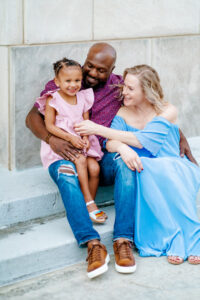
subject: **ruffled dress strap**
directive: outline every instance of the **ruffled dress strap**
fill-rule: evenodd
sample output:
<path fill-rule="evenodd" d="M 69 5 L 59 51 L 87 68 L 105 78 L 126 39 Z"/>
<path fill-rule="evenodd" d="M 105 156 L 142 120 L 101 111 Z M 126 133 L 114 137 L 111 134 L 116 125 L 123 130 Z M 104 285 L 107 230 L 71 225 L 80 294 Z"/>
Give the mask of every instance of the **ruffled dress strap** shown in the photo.
<path fill-rule="evenodd" d="M 92 88 L 88 88 L 90 89 L 80 90 L 82 91 L 78 92 L 78 96 L 84 100 L 84 104 L 83 111 L 84 113 L 90 110 L 90 109 L 93 105 L 94 101 L 94 93 Z"/>
<path fill-rule="evenodd" d="M 56 90 L 50 91 L 49 91 L 36 99 L 36 103 L 39 111 L 40 111 L 41 114 L 45 115 L 46 103 L 47 98 L 50 96 L 52 96 L 53 99 L 55 93 L 58 89 L 55 91 Z"/>

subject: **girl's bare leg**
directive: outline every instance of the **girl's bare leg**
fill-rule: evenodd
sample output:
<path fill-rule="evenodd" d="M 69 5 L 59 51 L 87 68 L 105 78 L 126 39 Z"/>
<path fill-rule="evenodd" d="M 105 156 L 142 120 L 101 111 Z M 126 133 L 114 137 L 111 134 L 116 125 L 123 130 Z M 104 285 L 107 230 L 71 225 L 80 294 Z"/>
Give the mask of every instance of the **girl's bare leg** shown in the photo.
<path fill-rule="evenodd" d="M 83 194 L 85 201 L 88 202 L 93 200 L 92 196 L 89 189 L 88 175 L 87 162 L 87 158 L 84 156 L 83 155 L 79 155 L 79 157 L 75 159 L 74 164 L 75 162 L 76 170 L 77 168 L 78 177 L 80 184 L 81 190 Z"/>
<path fill-rule="evenodd" d="M 94 199 L 95 199 L 99 183 L 100 166 L 99 165 L 95 158 L 89 157 L 87 159 L 88 174 L 89 178 L 89 189 L 91 194 L 93 198 Z M 96 209 L 98 209 L 97 205 L 94 203 L 92 204 L 91 205 L 91 209 L 94 209 L 96 206 Z M 107 216 L 104 212 L 104 215 L 107 219 Z M 90 206 L 88 209 L 89 210 Z"/>
<path fill-rule="evenodd" d="M 98 163 L 94 158 L 90 157 L 88 157 L 87 160 L 87 164 L 89 180 L 89 189 L 91 194 L 93 198 L 94 199 L 95 199 L 99 183 L 99 181 L 100 167 Z"/>
<path fill-rule="evenodd" d="M 74 161 L 76 167 L 80 184 L 81 190 L 82 191 L 87 207 L 89 213 L 94 212 L 92 211 L 98 210 L 98 208 L 94 202 L 88 205 L 87 204 L 88 203 L 91 201 L 95 200 L 94 199 L 93 195 L 96 194 L 98 183 L 96 183 L 96 186 L 93 190 L 92 188 L 92 193 L 90 192 L 88 176 L 88 170 L 87 159 L 85 156 L 81 155 Z M 95 218 L 97 223 L 103 223 L 105 220 L 106 219 L 104 213 L 100 213 L 102 214 L 97 214 Z M 95 184 L 94 180 L 92 180 L 94 183 Z M 91 177 L 95 177 L 97 176 L 93 176 Z"/>

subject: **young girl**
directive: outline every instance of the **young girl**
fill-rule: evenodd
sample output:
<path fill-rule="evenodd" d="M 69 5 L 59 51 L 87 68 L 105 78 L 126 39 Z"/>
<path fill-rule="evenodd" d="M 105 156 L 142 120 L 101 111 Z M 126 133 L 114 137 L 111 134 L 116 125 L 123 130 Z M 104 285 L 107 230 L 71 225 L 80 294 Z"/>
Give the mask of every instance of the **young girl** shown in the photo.
<path fill-rule="evenodd" d="M 82 79 L 82 72 L 81 65 L 75 61 L 64 58 L 53 64 L 55 73 L 55 82 L 58 87 L 58 90 L 49 92 L 36 100 L 39 106 L 39 111 L 45 115 L 45 122 L 47 130 L 52 134 L 65 140 L 70 142 L 75 147 L 82 150 L 82 153 L 75 159 L 74 163 L 76 167 L 81 188 L 90 217 L 93 222 L 100 223 L 104 223 L 107 218 L 106 214 L 103 211 L 99 211 L 94 201 L 98 187 L 100 167 L 97 161 L 102 159 L 103 154 L 97 138 L 95 135 L 81 137 L 74 132 L 74 123 L 89 119 L 89 110 L 92 106 L 94 101 L 94 96 L 92 88 L 80 91 Z M 59 160 L 63 160 L 63 158 L 54 152 L 47 143 L 42 142 L 41 147 L 41 159 L 44 167 L 47 168 L 54 162 Z M 75 173 L 72 167 L 67 168 L 66 167 L 59 171 L 71 175 Z"/>

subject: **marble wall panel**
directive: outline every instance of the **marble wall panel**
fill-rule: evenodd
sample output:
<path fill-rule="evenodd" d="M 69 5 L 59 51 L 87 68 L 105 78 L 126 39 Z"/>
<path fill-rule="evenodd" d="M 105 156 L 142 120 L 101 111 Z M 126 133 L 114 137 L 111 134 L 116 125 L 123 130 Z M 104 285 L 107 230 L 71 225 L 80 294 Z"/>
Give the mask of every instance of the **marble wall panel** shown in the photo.
<path fill-rule="evenodd" d="M 164 88 L 166 99 L 177 106 L 179 111 L 179 124 L 184 133 L 188 136 L 195 136 L 200 135 L 200 128 L 199 124 L 200 116 L 200 36 L 195 36 L 193 37 L 183 37 L 154 39 L 152 42 L 152 66 L 156 68 L 160 75 L 162 84 Z"/>
<path fill-rule="evenodd" d="M 3 45 L 19 44 L 22 43 L 23 39 L 23 25 L 22 4 L 22 0 L 0 0 L 0 44 Z"/>
<path fill-rule="evenodd" d="M 0 47 L 0 71 L 1 69 L 0 78 L 0 97 L 1 101 L 0 118 L 0 165 L 8 169 L 9 159 L 8 137 L 9 129 L 8 109 L 9 109 L 8 89 L 9 85 L 8 74 L 8 48 L 6 47 Z"/>
<path fill-rule="evenodd" d="M 24 26 L 25 34 L 25 44 L 41 43 L 64 42 L 73 41 L 92 40 L 92 0 L 75 0 L 71 1 L 61 0 L 54 1 L 54 0 L 29 0 L 25 2 L 25 6 L 24 10 L 25 18 Z"/>
<path fill-rule="evenodd" d="M 25 126 L 25 118 L 32 105 L 47 81 L 53 78 L 52 63 L 65 56 L 77 60 L 82 64 L 84 61 L 88 50 L 92 43 L 84 43 L 80 44 L 74 44 L 41 46 L 15 47 L 12 48 L 12 57 L 11 61 L 12 67 L 12 99 L 15 113 L 15 154 L 13 160 L 17 169 L 22 169 L 32 167 L 40 164 L 39 152 L 40 142 Z M 118 55 L 115 73 L 122 73 L 125 67 L 135 64 L 144 62 L 149 63 L 149 42 L 146 40 L 141 40 L 110 42 L 116 48 Z"/>
<path fill-rule="evenodd" d="M 124 1 L 118 0 L 94 0 L 94 39 L 106 39 L 142 37 L 163 36 L 170 35 L 198 33 L 200 29 L 199 24 L 199 14 L 200 4 L 199 0 L 133 0 L 128 0 Z"/>

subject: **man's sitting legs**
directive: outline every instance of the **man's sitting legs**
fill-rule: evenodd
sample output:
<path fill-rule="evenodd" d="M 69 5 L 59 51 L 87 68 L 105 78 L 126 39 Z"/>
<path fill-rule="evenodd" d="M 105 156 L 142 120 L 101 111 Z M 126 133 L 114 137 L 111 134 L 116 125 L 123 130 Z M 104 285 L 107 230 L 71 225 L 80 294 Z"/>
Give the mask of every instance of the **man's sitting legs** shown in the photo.
<path fill-rule="evenodd" d="M 104 183 L 108 184 L 114 182 L 114 192 L 115 208 L 116 214 L 114 228 L 114 249 L 116 264 L 116 270 L 123 273 L 131 273 L 135 271 L 136 267 L 134 258 L 132 252 L 132 248 L 134 229 L 135 208 L 136 190 L 136 174 L 133 170 L 132 172 L 123 161 L 118 153 L 105 153 L 101 163 L 101 175 L 103 180 L 104 178 Z"/>
<path fill-rule="evenodd" d="M 109 261 L 109 256 L 104 245 L 100 243 L 100 237 L 97 231 L 93 227 L 92 221 L 90 220 L 89 216 L 83 196 L 81 192 L 75 166 L 72 162 L 64 160 L 60 160 L 50 165 L 49 172 L 51 176 L 57 185 L 61 194 L 62 199 L 65 207 L 67 218 L 77 241 L 80 246 L 86 244 L 88 245 L 88 269 L 87 273 L 89 278 L 93 278 L 107 271 L 107 264 Z"/>

